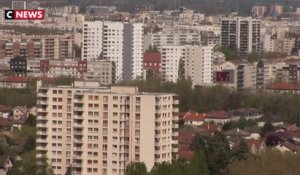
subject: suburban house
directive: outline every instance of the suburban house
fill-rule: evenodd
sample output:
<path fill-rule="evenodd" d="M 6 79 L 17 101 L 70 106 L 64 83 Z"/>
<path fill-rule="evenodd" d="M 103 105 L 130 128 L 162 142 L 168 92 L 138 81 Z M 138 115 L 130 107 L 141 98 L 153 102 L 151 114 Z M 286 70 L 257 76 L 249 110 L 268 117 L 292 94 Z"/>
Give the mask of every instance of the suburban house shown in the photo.
<path fill-rule="evenodd" d="M 0 117 L 2 118 L 6 118 L 10 117 L 10 115 L 12 111 L 13 110 L 9 107 L 4 105 L 0 105 Z"/>
<path fill-rule="evenodd" d="M 205 114 L 192 111 L 189 111 L 184 115 L 183 120 L 184 118 L 184 123 L 188 125 L 200 126 L 201 125 L 204 123 Z"/>
<path fill-rule="evenodd" d="M 0 80 L 0 88 L 7 88 L 22 89 L 27 88 L 30 82 L 30 78 L 28 77 L 9 76 L 8 77 L 4 77 L 1 79 Z"/>
<path fill-rule="evenodd" d="M 284 142 L 282 143 L 277 145 L 275 148 L 276 149 L 282 152 L 290 152 L 295 153 L 299 151 L 300 151 L 300 146 L 298 146 L 290 142 Z"/>
<path fill-rule="evenodd" d="M 265 124 L 266 123 L 270 123 L 274 126 L 281 126 L 285 123 L 277 116 L 272 114 L 266 114 L 264 115 L 260 118 L 257 120 L 257 124 L 259 127 L 263 127 Z"/>
<path fill-rule="evenodd" d="M 245 141 L 249 151 L 254 154 L 260 153 L 266 149 L 266 145 L 264 140 L 262 139 L 245 139 Z"/>
<path fill-rule="evenodd" d="M 223 124 L 227 122 L 231 121 L 231 117 L 229 113 L 225 111 L 216 111 L 207 113 L 206 114 L 204 121 L 209 123 L 210 122 L 221 124 Z"/>
<path fill-rule="evenodd" d="M 13 167 L 14 163 L 14 162 L 11 157 L 12 156 L 7 156 L 1 155 L 0 158 L 0 175 L 6 175 L 9 169 Z"/>
<path fill-rule="evenodd" d="M 24 119 L 28 118 L 29 114 L 29 109 L 25 106 L 16 106 L 13 110 L 13 118 L 16 120 Z"/>

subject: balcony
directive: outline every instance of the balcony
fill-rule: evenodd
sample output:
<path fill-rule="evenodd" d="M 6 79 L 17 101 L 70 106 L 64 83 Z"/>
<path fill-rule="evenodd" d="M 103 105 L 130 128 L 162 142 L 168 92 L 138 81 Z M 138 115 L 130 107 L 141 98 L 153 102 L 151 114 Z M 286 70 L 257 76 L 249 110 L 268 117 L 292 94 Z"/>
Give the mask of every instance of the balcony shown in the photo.
<path fill-rule="evenodd" d="M 37 97 L 47 97 L 47 93 L 45 92 L 42 92 L 38 93 Z"/>
<path fill-rule="evenodd" d="M 41 101 L 41 100 L 36 103 L 39 105 L 47 105 L 47 101 L 43 101 L 45 100 Z"/>
<path fill-rule="evenodd" d="M 37 123 L 37 128 L 43 128 L 47 127 L 47 124 L 45 123 Z"/>
<path fill-rule="evenodd" d="M 38 107 L 37 112 L 42 113 L 46 113 L 47 111 L 47 109 L 45 108 L 39 108 Z"/>
<path fill-rule="evenodd" d="M 46 146 L 36 146 L 36 150 L 39 151 L 47 151 L 48 150 Z"/>
<path fill-rule="evenodd" d="M 82 123 L 74 123 L 73 126 L 75 128 L 82 128 L 82 126 L 83 128 Z"/>
<path fill-rule="evenodd" d="M 74 107 L 74 111 L 84 112 L 82 111 L 84 111 L 83 107 Z"/>
<path fill-rule="evenodd" d="M 82 139 L 74 139 L 74 143 L 83 143 Z"/>
<path fill-rule="evenodd" d="M 45 139 L 37 138 L 36 141 L 38 143 L 47 143 L 46 137 Z"/>
<path fill-rule="evenodd" d="M 172 128 L 179 128 L 179 125 L 178 124 L 174 124 L 173 123 Z"/>
<path fill-rule="evenodd" d="M 80 151 L 81 153 L 82 149 L 81 147 L 73 147 L 73 150 L 76 151 Z"/>
<path fill-rule="evenodd" d="M 178 152 L 178 148 L 172 148 L 172 152 Z"/>
<path fill-rule="evenodd" d="M 74 119 L 83 119 L 83 116 L 81 115 L 74 115 Z"/>
<path fill-rule="evenodd" d="M 173 104 L 179 105 L 177 104 L 179 104 L 179 100 L 173 100 Z"/>
<path fill-rule="evenodd" d="M 47 135 L 47 132 L 45 131 L 37 131 L 37 135 Z"/>
<path fill-rule="evenodd" d="M 82 163 L 72 163 L 72 167 L 76 167 L 81 168 L 82 167 Z"/>
<path fill-rule="evenodd" d="M 179 109 L 177 108 L 173 108 L 172 112 L 176 112 L 175 113 L 179 112 Z"/>
<path fill-rule="evenodd" d="M 74 135 L 83 135 L 83 131 L 74 131 Z"/>
<path fill-rule="evenodd" d="M 177 137 L 178 137 L 178 132 L 174 132 L 173 131 L 172 136 Z"/>

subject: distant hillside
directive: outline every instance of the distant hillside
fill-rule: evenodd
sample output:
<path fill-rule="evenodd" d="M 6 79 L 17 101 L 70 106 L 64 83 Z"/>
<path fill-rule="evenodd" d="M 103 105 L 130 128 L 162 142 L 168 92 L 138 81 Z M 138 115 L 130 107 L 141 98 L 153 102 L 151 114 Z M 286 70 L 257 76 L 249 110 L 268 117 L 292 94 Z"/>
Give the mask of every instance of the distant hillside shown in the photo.
<path fill-rule="evenodd" d="M 251 8 L 253 5 L 260 4 L 266 5 L 268 6 L 272 4 L 281 4 L 285 6 L 285 10 L 289 11 L 293 11 L 296 7 L 300 7 L 300 0 L 181 0 L 181 6 L 187 7 L 209 15 L 218 14 L 225 14 L 238 11 L 240 15 L 251 15 Z M 140 4 L 146 4 L 153 5 L 156 10 L 171 9 L 175 7 L 174 2 L 180 0 L 40 0 L 40 1 L 52 6 L 57 5 L 67 4 L 72 5 L 76 5 L 80 6 L 81 11 L 84 11 L 88 5 L 113 5 L 117 6 L 119 10 L 133 12 L 135 5 Z M 10 6 L 12 0 L 0 0 L 0 6 Z M 32 1 L 28 0 L 26 1 Z"/>

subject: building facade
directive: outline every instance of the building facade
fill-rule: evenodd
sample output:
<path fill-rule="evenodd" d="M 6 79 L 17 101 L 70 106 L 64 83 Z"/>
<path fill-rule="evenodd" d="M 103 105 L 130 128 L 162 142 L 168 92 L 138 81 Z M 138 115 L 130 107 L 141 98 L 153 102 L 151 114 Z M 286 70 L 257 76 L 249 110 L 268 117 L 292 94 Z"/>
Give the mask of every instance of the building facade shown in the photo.
<path fill-rule="evenodd" d="M 260 52 L 261 48 L 261 21 L 256 19 L 239 17 L 235 17 L 237 18 L 227 18 L 222 19 L 221 24 L 221 46 L 226 47 L 239 50 L 238 51 L 241 56 L 245 56 L 250 53 L 255 52 Z"/>
<path fill-rule="evenodd" d="M 138 92 L 137 87 L 121 87 L 101 88 L 92 83 L 84 82 L 76 82 L 73 87 L 40 87 L 38 91 L 37 143 L 37 158 L 47 157 L 52 168 L 57 175 L 73 174 L 83 175 L 87 174 L 104 175 L 123 175 L 125 167 L 131 162 L 144 162 L 149 171 L 155 163 L 165 162 L 169 162 L 177 155 L 178 119 L 178 101 L 174 94 L 161 93 L 159 94 Z"/>
<path fill-rule="evenodd" d="M 13 35 L 1 34 L 0 37 L 0 58 L 4 58 L 8 57 L 23 56 L 29 58 L 42 58 L 54 60 L 63 59 L 72 59 L 75 57 L 74 52 L 74 35 L 72 34 L 53 35 L 33 36 L 24 35 L 24 34 L 19 35 L 11 34 Z"/>
<path fill-rule="evenodd" d="M 144 28 L 142 23 L 129 23 L 117 22 L 103 21 L 105 22 L 97 21 L 92 22 L 85 22 L 83 29 L 83 39 L 82 60 L 85 60 L 89 61 L 98 59 L 103 60 L 113 61 L 116 66 L 116 74 L 117 80 L 123 80 L 127 81 L 131 80 L 136 79 L 142 76 L 143 56 L 143 42 Z"/>

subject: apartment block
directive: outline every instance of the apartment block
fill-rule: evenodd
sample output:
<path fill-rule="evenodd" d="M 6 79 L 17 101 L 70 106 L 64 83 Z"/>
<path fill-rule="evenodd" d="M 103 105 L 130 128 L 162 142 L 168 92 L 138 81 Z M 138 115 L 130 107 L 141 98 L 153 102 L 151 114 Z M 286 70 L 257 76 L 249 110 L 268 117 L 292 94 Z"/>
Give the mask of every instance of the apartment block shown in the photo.
<path fill-rule="evenodd" d="M 145 35 L 144 44 L 144 51 L 145 51 L 151 46 L 156 46 L 161 52 L 161 47 L 167 45 L 177 45 L 194 44 L 201 44 L 201 34 L 196 32 L 161 32 L 157 33 L 152 33 Z"/>
<path fill-rule="evenodd" d="M 96 84 L 92 82 L 75 82 L 73 87 L 62 86 L 52 87 L 39 86 L 38 91 L 38 97 L 37 104 L 38 108 L 37 125 L 37 144 L 36 148 L 37 154 L 37 160 L 46 156 L 56 175 L 63 175 L 67 174 L 78 175 L 115 175 L 123 175 L 125 167 L 131 162 L 144 162 L 149 171 L 155 163 L 164 162 L 169 162 L 176 157 L 178 142 L 178 123 L 178 101 L 176 95 L 165 93 L 147 93 L 139 92 L 137 87 L 114 87 L 108 88 L 100 87 Z"/>
<path fill-rule="evenodd" d="M 255 17 L 259 18 L 263 18 L 267 11 L 267 7 L 262 5 L 255 5 L 257 6 L 253 6 L 252 9 L 252 16 Z"/>
<path fill-rule="evenodd" d="M 12 1 L 12 9 L 15 10 L 25 10 L 26 8 L 26 1 Z"/>
<path fill-rule="evenodd" d="M 188 45 L 181 46 L 162 46 L 161 59 L 161 72 L 162 80 L 168 82 L 175 82 L 179 79 L 179 75 L 180 65 L 184 69 L 183 76 L 187 79 L 191 79 L 194 86 L 195 85 L 207 85 L 213 83 L 212 64 L 213 66 L 212 59 L 212 48 L 214 48 L 210 46 Z"/>
<path fill-rule="evenodd" d="M 241 56 L 245 56 L 250 53 L 255 52 L 260 52 L 261 48 L 261 21 L 256 19 L 239 17 L 234 17 L 236 18 L 226 18 L 222 19 L 221 24 L 221 46 L 225 47 L 234 48 L 238 50 Z"/>
<path fill-rule="evenodd" d="M 91 22 L 85 22 L 83 29 L 83 39 L 82 60 L 88 60 L 86 61 L 97 60 L 104 60 L 113 61 L 116 66 L 116 76 L 117 80 L 123 80 L 128 81 L 139 78 L 142 74 L 143 60 L 143 42 L 144 28 L 142 23 L 125 23 L 121 22 L 99 21 L 95 21 Z"/>
<path fill-rule="evenodd" d="M 23 56 L 29 58 L 44 58 L 53 60 L 64 59 L 73 59 L 75 55 L 74 54 L 74 35 L 72 34 L 53 35 L 33 36 L 28 36 L 23 34 L 19 35 L 11 34 L 12 35 L 2 34 L 0 36 L 0 58 L 9 57 L 11 58 L 17 56 Z"/>

